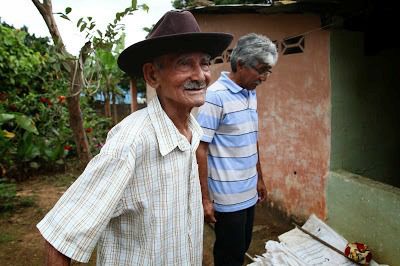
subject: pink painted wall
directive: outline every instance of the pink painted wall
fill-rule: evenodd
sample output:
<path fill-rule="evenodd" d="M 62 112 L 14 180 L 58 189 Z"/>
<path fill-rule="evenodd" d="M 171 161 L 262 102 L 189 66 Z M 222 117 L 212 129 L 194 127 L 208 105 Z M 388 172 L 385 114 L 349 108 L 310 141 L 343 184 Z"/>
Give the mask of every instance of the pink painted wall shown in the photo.
<path fill-rule="evenodd" d="M 316 30 L 305 35 L 305 48 L 303 53 L 284 55 L 280 52 L 278 63 L 273 69 L 273 73 L 266 82 L 257 88 L 260 138 L 260 155 L 264 177 L 268 190 L 270 203 L 286 213 L 305 220 L 312 212 L 322 218 L 326 218 L 326 201 L 325 190 L 329 167 L 330 145 L 330 89 L 329 66 L 329 32 L 321 30 Z M 203 32 L 222 31 L 233 33 L 235 37 L 231 46 L 233 47 L 239 37 L 247 33 L 252 32 L 263 34 L 280 43 L 286 38 L 305 33 L 320 27 L 319 16 L 303 14 L 282 14 L 270 15 L 248 14 L 195 14 Z M 220 70 L 229 70 L 229 64 L 216 64 L 213 69 L 213 79 L 218 78 Z"/>

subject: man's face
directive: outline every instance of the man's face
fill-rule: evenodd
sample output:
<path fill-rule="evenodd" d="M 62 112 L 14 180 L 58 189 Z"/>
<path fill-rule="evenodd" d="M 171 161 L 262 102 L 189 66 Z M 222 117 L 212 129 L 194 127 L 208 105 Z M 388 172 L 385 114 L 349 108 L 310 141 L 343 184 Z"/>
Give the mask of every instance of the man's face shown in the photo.
<path fill-rule="evenodd" d="M 268 76 L 272 73 L 271 70 L 271 66 L 264 64 L 259 63 L 255 66 L 242 66 L 241 69 L 242 73 L 241 78 L 241 85 L 245 88 L 250 90 L 254 90 L 259 85 L 263 82 L 266 81 Z"/>
<path fill-rule="evenodd" d="M 163 107 L 171 107 L 182 108 L 191 110 L 194 107 L 198 107 L 204 104 L 206 88 L 210 82 L 211 77 L 210 66 L 210 58 L 207 54 L 199 52 L 194 52 L 192 53 L 172 54 L 164 55 L 157 59 L 155 63 L 156 65 L 155 76 L 157 80 L 157 94 Z"/>

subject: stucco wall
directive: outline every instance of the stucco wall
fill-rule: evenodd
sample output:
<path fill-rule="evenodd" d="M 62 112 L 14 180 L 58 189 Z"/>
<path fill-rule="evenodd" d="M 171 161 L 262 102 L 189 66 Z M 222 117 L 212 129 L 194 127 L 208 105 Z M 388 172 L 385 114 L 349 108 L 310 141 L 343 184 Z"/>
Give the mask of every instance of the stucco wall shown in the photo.
<path fill-rule="evenodd" d="M 399 90 L 400 80 L 399 75 L 400 71 L 399 62 L 400 56 L 397 50 L 390 50 L 382 51 L 372 56 L 366 56 L 364 52 L 364 35 L 360 33 L 347 31 L 331 31 L 331 68 L 332 90 L 332 142 L 331 169 L 342 169 L 371 178 L 378 181 L 400 187 L 400 181 L 398 177 L 400 166 L 399 150 L 400 146 L 400 118 L 399 105 L 400 95 Z M 382 42 L 389 41 L 382 38 Z"/>
<path fill-rule="evenodd" d="M 400 189 L 341 170 L 330 173 L 327 189 L 328 214 L 327 223 L 334 229 L 342 235 L 350 242 L 360 242 L 365 243 L 369 246 L 374 258 L 377 262 L 394 266 L 399 264 L 400 245 L 398 243 L 400 236 Z"/>
<path fill-rule="evenodd" d="M 269 201 L 275 206 L 288 214 L 303 218 L 307 218 L 311 212 L 323 218 L 326 216 L 325 187 L 329 167 L 330 145 L 330 91 L 329 68 L 329 32 L 318 30 L 305 35 L 305 46 L 304 53 L 284 55 L 280 52 L 279 60 L 267 82 L 257 88 L 260 138 L 260 153 L 264 177 L 269 194 Z M 264 34 L 281 44 L 283 39 L 310 31 L 320 27 L 320 16 L 299 14 L 262 15 L 254 14 L 235 14 L 217 15 L 195 14 L 200 26 L 203 31 L 226 31 L 234 34 L 233 47 L 239 37 L 250 32 L 254 32 Z M 216 65 L 213 76 L 217 78 L 220 69 L 229 69 L 227 65 Z"/>
<path fill-rule="evenodd" d="M 400 165 L 398 153 L 399 147 L 399 134 L 400 114 L 398 105 L 399 99 L 399 52 L 394 50 L 385 50 L 373 55 L 366 56 L 364 50 L 365 38 L 362 33 L 346 31 L 331 31 L 331 69 L 332 91 L 332 125 L 331 172 L 327 187 L 327 223 L 351 242 L 356 241 L 366 243 L 370 248 L 375 259 L 380 263 L 385 263 L 391 265 L 400 265 L 398 261 L 400 232 L 400 179 L 398 178 Z"/>

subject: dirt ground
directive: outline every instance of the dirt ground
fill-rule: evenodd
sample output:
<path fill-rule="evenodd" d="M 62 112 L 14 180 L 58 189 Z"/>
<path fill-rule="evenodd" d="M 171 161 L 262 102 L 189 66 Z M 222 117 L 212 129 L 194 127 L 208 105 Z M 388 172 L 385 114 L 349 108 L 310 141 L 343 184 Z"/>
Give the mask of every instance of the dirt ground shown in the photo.
<path fill-rule="evenodd" d="M 0 265 L 24 266 L 29 265 L 43 265 L 44 258 L 43 249 L 44 242 L 35 226 L 54 204 L 66 189 L 72 182 L 73 174 L 67 175 L 52 176 L 52 178 L 46 177 L 40 177 L 32 178 L 17 185 L 17 194 L 21 197 L 31 199 L 32 203 L 29 207 L 22 207 L 18 208 L 12 213 L 0 215 Z M 255 224 L 253 232 L 253 240 L 247 254 L 252 257 L 256 255 L 260 255 L 265 252 L 265 242 L 268 240 L 277 240 L 277 236 L 291 229 L 290 220 L 264 205 L 258 205 L 256 211 Z M 207 266 L 213 265 L 212 248 L 214 237 L 213 229 L 209 226 L 205 224 L 204 233 L 204 252 L 203 265 Z M 91 260 L 87 265 L 95 265 L 95 253 Z M 250 258 L 246 258 L 246 264 L 251 262 Z M 76 262 L 72 265 L 85 265 Z"/>

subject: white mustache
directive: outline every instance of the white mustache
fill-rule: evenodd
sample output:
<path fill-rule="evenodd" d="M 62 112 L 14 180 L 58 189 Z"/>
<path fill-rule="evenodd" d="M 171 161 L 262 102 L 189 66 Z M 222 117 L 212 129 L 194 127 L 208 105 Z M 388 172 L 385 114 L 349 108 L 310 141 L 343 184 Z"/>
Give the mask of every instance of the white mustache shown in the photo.
<path fill-rule="evenodd" d="M 187 82 L 182 86 L 186 89 L 204 89 L 208 86 L 207 85 L 205 81 L 189 81 Z"/>

